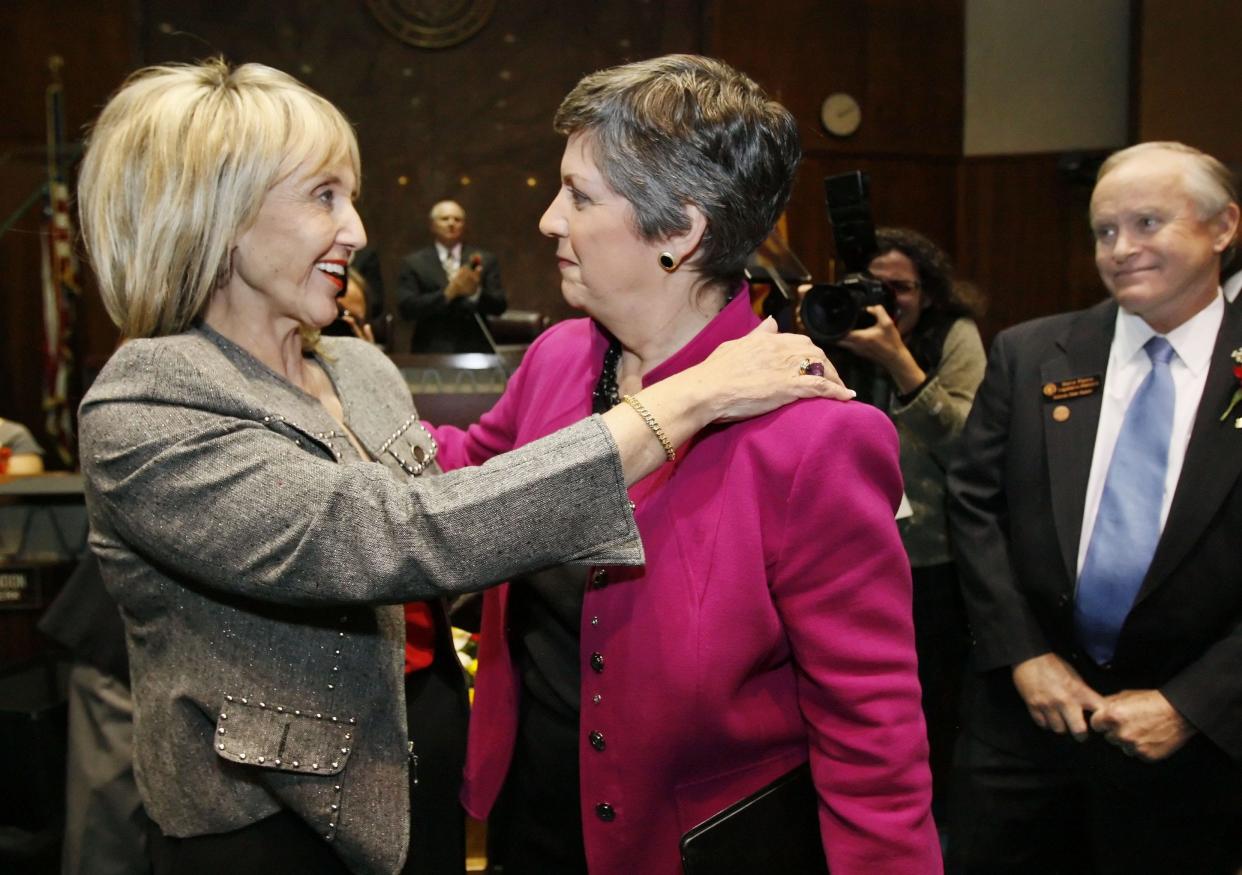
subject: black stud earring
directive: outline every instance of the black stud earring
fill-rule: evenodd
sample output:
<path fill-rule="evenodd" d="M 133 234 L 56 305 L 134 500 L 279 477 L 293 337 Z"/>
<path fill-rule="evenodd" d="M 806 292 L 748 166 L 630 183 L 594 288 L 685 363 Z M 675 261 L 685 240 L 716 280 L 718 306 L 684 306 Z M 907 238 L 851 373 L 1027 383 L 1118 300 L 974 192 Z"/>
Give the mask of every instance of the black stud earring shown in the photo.
<path fill-rule="evenodd" d="M 660 267 L 667 272 L 672 272 L 677 268 L 677 263 L 672 254 L 668 251 L 664 251 L 659 254 L 658 260 Z"/>

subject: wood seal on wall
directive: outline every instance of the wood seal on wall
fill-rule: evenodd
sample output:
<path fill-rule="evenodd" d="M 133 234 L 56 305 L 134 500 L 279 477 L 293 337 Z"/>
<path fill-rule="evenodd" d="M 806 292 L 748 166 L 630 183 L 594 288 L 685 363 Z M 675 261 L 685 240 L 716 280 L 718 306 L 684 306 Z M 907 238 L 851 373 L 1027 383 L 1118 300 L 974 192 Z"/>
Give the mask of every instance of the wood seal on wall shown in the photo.
<path fill-rule="evenodd" d="M 479 31 L 490 19 L 494 11 L 495 0 L 367 0 L 367 5 L 374 16 L 385 29 L 402 41 L 420 48 L 444 48 L 460 44 Z"/>

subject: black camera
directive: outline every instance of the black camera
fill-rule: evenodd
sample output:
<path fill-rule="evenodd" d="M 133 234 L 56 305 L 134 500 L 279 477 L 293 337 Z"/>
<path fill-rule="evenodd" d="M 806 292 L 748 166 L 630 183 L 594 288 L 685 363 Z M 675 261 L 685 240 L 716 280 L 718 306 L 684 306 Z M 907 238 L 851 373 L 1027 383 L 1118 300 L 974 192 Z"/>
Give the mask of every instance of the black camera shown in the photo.
<path fill-rule="evenodd" d="M 822 345 L 836 343 L 851 331 L 875 324 L 875 319 L 865 308 L 878 304 L 895 317 L 896 303 L 893 293 L 884 283 L 867 273 L 866 268 L 876 253 L 877 247 L 869 203 L 869 177 L 860 170 L 824 179 L 829 218 L 832 224 L 836 249 L 846 271 L 845 277 L 836 284 L 816 283 L 805 294 L 800 311 L 802 323 L 813 340 Z"/>

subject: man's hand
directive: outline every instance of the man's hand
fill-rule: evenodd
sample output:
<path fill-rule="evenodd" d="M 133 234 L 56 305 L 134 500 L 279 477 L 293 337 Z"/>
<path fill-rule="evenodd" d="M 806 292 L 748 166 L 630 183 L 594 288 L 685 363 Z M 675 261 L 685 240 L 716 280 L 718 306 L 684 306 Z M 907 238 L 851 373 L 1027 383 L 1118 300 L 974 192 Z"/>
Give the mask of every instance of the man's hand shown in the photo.
<path fill-rule="evenodd" d="M 1108 741 L 1118 746 L 1127 754 L 1149 762 L 1165 759 L 1184 745 L 1197 731 L 1169 702 L 1159 690 L 1127 690 L 1104 698 L 1102 703 L 1091 718 L 1091 728 L 1103 734 Z"/>
<path fill-rule="evenodd" d="M 1105 698 L 1087 685 L 1073 668 L 1056 654 L 1046 653 L 1017 664 L 1012 669 L 1013 681 L 1035 723 L 1043 728 L 1059 734 L 1071 733 L 1076 740 L 1083 741 L 1089 736 L 1088 718 L 1083 711 L 1097 711 L 1105 702 Z"/>
<path fill-rule="evenodd" d="M 472 295 L 478 290 L 481 280 L 482 265 L 474 266 L 463 264 L 454 274 L 444 289 L 444 295 L 449 301 L 459 297 L 468 297 Z"/>
<path fill-rule="evenodd" d="M 359 321 L 349 309 L 342 308 L 340 314 L 340 318 L 349 326 L 355 337 L 365 340 L 370 343 L 375 344 L 375 340 L 372 328 L 370 324 L 363 321 Z"/>

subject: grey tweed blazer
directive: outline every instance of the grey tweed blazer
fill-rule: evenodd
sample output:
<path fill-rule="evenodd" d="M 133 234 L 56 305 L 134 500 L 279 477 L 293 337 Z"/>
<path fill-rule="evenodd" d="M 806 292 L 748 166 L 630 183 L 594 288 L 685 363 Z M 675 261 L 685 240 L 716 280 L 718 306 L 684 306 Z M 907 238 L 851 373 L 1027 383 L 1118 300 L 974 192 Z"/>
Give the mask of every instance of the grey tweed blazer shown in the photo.
<path fill-rule="evenodd" d="M 359 873 L 397 873 L 408 845 L 408 755 L 402 684 L 404 626 L 399 602 L 470 591 L 523 572 L 564 562 L 640 564 L 643 556 L 616 449 L 597 417 L 479 467 L 433 477 L 434 440 L 420 427 L 406 384 L 383 354 L 357 339 L 324 338 L 321 362 L 333 380 L 352 432 L 381 465 L 363 459 L 318 402 L 204 326 L 179 336 L 126 342 L 105 366 L 80 407 L 81 454 L 93 548 L 125 619 L 135 704 L 135 761 L 138 784 L 151 817 L 171 837 L 231 831 L 286 808 L 298 813 Z"/>

